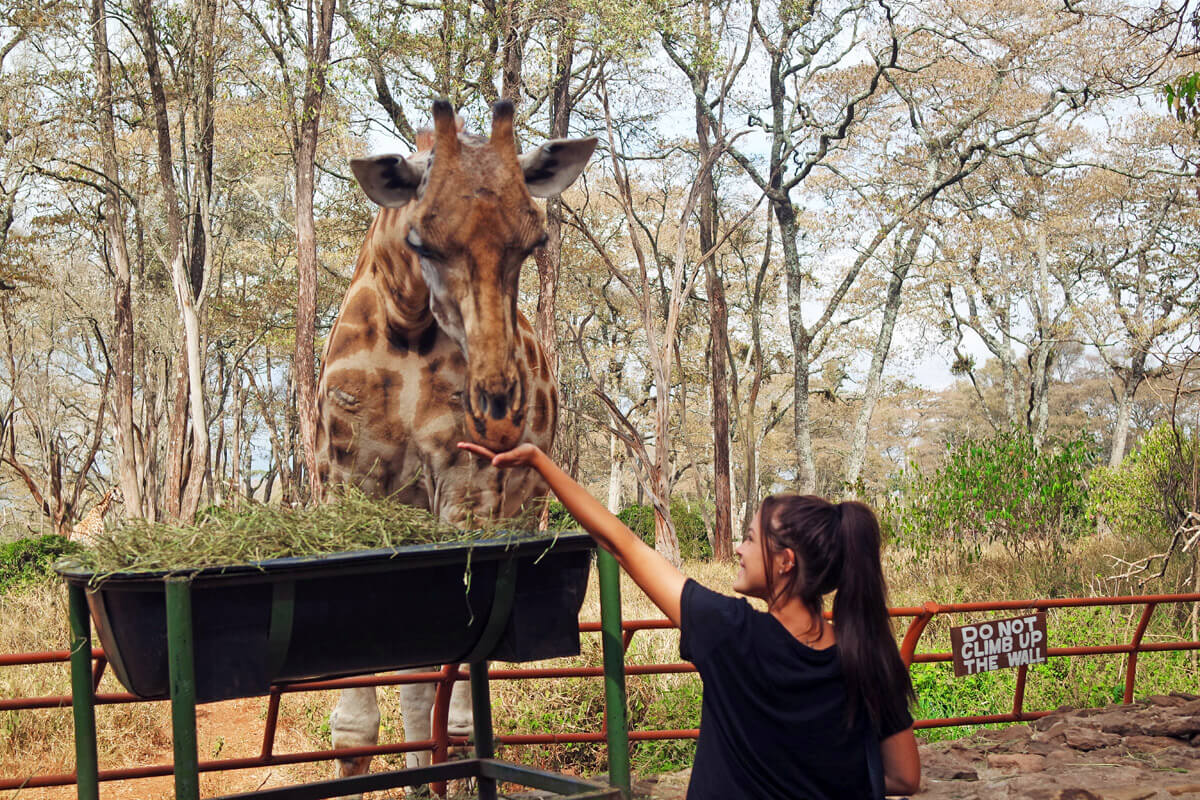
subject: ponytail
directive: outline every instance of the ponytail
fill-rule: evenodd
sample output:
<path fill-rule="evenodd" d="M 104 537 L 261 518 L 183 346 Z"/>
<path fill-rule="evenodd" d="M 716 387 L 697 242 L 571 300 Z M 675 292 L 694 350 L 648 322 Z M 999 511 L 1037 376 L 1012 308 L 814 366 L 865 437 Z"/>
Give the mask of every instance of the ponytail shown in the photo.
<path fill-rule="evenodd" d="M 852 727 L 864 713 L 874 732 L 899 730 L 908 721 L 907 708 L 915 697 L 908 672 L 900 657 L 888 617 L 886 584 L 880 560 L 880 530 L 874 511 L 856 500 L 834 504 L 816 496 L 776 495 L 765 499 L 759 512 L 765 563 L 770 563 L 770 554 L 789 547 L 795 554 L 798 566 L 783 585 L 776 584 L 767 570 L 769 604 L 790 596 L 799 597 L 814 619 L 819 621 L 825 595 L 836 590 L 833 606 L 833 617 L 847 694 L 847 725 Z"/>
<path fill-rule="evenodd" d="M 834 507 L 839 518 L 838 531 L 843 546 L 842 573 L 833 605 L 833 616 L 848 698 L 848 720 L 851 725 L 860 713 L 865 713 L 875 731 L 894 730 L 906 720 L 907 706 L 915 698 L 909 674 L 899 655 L 887 610 L 887 591 L 880 560 L 880 529 L 875 515 L 869 507 L 856 501 L 845 501 Z"/>

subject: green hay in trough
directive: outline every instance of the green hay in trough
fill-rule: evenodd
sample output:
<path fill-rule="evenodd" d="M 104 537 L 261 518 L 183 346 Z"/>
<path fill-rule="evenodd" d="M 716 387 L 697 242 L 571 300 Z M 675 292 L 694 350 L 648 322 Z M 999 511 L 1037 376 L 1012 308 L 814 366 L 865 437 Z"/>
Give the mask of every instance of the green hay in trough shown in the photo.
<path fill-rule="evenodd" d="M 78 557 L 81 565 L 100 575 L 117 572 L 179 570 L 238 565 L 279 558 L 319 556 L 350 551 L 505 537 L 527 539 L 536 535 L 519 532 L 537 528 L 535 517 L 474 525 L 471 530 L 461 530 L 444 523 L 427 511 L 393 501 L 370 498 L 357 489 L 344 489 L 327 503 L 300 509 L 245 503 L 232 508 L 213 508 L 202 512 L 194 524 L 151 522 L 139 519 L 129 520 L 96 536 L 93 545 Z"/>

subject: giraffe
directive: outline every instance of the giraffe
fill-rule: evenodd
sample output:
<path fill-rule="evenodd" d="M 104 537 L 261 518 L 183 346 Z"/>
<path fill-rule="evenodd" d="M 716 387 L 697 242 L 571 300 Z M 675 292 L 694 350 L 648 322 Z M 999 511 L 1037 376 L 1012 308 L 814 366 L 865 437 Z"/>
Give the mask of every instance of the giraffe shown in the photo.
<path fill-rule="evenodd" d="M 476 518 L 507 518 L 517 515 L 531 499 L 544 496 L 548 488 L 534 470 L 500 471 L 455 445 L 469 439 L 499 451 L 528 440 L 548 449 L 553 443 L 558 404 L 555 378 L 530 324 L 516 307 L 520 266 L 545 239 L 544 215 L 532 198 L 556 196 L 579 176 L 596 146 L 596 138 L 552 140 L 521 156 L 517 153 L 511 102 L 494 104 L 490 139 L 461 133 L 452 105 L 440 99 L 433 104 L 434 130 L 418 140 L 418 152 L 407 158 L 390 154 L 351 161 L 359 187 L 380 209 L 365 237 L 350 285 L 327 341 L 318 387 L 316 429 L 318 477 L 323 485 L 352 484 L 375 496 L 389 496 L 429 510 L 459 527 Z M 375 688 L 344 690 L 329 720 L 334 748 L 372 745 L 378 741 L 379 715 Z M 434 688 L 430 685 L 402 685 L 400 694 L 406 740 L 429 739 Z M 468 686 L 455 684 L 449 727 L 456 734 L 470 733 L 471 719 Z M 370 756 L 338 762 L 338 774 L 344 777 L 368 771 Z M 429 751 L 407 755 L 409 767 L 429 764 Z"/>
<path fill-rule="evenodd" d="M 96 535 L 104 530 L 104 518 L 114 501 L 120 502 L 122 498 L 119 486 L 114 486 L 108 490 L 88 513 L 73 526 L 71 534 L 68 538 L 80 541 L 83 545 L 91 545 Z"/>

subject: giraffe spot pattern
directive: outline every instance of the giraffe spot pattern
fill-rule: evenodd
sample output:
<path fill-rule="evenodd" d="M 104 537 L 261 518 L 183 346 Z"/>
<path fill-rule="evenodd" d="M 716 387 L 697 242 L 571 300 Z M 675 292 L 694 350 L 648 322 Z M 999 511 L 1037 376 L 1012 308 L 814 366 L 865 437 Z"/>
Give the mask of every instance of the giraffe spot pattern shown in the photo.
<path fill-rule="evenodd" d="M 549 426 L 549 399 L 548 394 L 545 389 L 539 387 L 536 391 L 535 396 L 534 413 L 532 419 L 532 424 L 535 430 L 539 432 L 545 432 Z"/>

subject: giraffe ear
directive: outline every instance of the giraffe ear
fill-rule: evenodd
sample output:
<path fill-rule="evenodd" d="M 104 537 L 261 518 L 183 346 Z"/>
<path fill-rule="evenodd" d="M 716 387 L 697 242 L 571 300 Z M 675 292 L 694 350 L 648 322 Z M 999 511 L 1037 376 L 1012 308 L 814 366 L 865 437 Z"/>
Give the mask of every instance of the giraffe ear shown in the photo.
<path fill-rule="evenodd" d="M 573 183 L 582 172 L 597 143 L 596 136 L 579 139 L 558 139 L 549 141 L 535 150 L 521 155 L 519 159 L 530 195 L 544 198 L 558 195 Z"/>
<path fill-rule="evenodd" d="M 420 159 L 421 164 L 411 163 L 419 159 L 406 159 L 397 155 L 381 155 L 371 157 L 351 160 L 351 168 L 358 183 L 368 197 L 378 205 L 385 207 L 399 207 L 408 203 L 416 194 L 424 173 L 424 158 Z"/>

